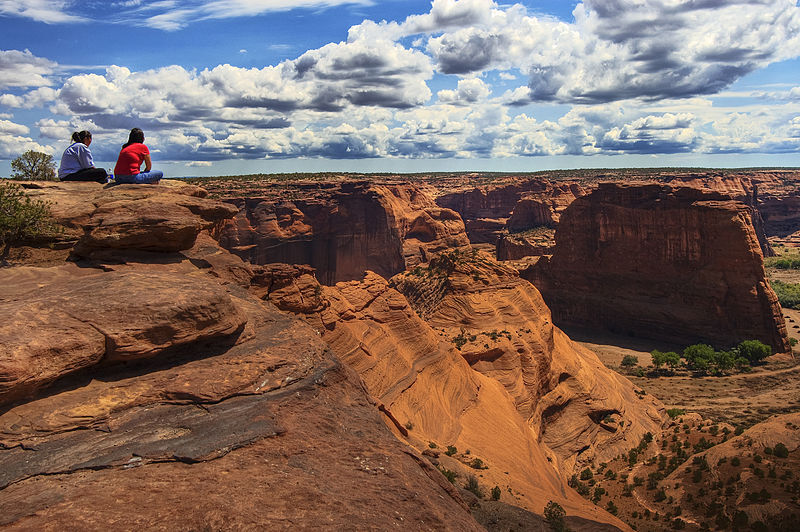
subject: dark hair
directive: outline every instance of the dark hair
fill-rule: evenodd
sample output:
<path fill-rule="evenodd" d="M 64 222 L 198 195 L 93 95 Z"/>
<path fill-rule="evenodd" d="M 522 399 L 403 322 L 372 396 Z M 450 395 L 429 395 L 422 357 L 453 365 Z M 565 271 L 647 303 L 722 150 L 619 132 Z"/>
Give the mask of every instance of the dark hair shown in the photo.
<path fill-rule="evenodd" d="M 143 131 L 139 128 L 134 128 L 130 131 L 128 142 L 122 146 L 123 149 L 132 144 L 137 143 L 144 143 L 144 135 Z"/>
<path fill-rule="evenodd" d="M 72 134 L 72 138 L 73 142 L 81 142 L 87 138 L 92 138 L 92 134 L 88 131 L 84 130 L 79 132 L 75 132 Z"/>

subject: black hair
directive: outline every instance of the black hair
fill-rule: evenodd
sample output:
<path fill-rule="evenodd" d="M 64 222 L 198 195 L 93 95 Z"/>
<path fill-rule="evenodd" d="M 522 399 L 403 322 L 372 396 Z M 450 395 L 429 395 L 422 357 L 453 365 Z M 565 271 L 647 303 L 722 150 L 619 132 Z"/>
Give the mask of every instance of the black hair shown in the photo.
<path fill-rule="evenodd" d="M 73 142 L 81 142 L 87 138 L 92 138 L 92 134 L 88 131 L 84 130 L 79 132 L 75 132 L 72 134 L 72 138 Z"/>
<path fill-rule="evenodd" d="M 139 128 L 134 128 L 130 131 L 128 142 L 123 145 L 123 149 L 132 144 L 137 143 L 144 143 L 144 135 L 143 131 Z"/>

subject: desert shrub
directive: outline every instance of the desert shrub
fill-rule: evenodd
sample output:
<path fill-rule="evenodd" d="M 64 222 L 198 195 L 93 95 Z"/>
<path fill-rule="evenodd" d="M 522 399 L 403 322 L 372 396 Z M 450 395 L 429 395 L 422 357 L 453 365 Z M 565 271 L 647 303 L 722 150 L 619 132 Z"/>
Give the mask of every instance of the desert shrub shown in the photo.
<path fill-rule="evenodd" d="M 0 184 L 0 245 L 2 249 L 0 253 L 0 262 L 6 258 L 12 246 L 16 245 L 25 240 L 40 237 L 57 231 L 57 226 L 51 217 L 47 203 L 28 197 L 18 184 L 8 182 Z"/>
<path fill-rule="evenodd" d="M 447 451 L 444 453 L 448 456 L 452 456 L 456 454 L 457 452 L 457 448 L 454 446 L 451 445 L 447 446 Z"/>
<path fill-rule="evenodd" d="M 685 412 L 686 413 L 684 409 L 677 408 L 667 409 L 667 414 L 673 419 L 680 416 L 685 415 Z"/>
<path fill-rule="evenodd" d="M 445 468 L 441 466 L 440 465 L 439 470 L 451 483 L 455 483 L 455 480 L 458 476 L 458 474 L 454 471 Z"/>
<path fill-rule="evenodd" d="M 740 343 L 736 348 L 736 350 L 740 356 L 747 359 L 751 364 L 759 362 L 772 354 L 771 347 L 757 340 L 747 340 Z"/>
<path fill-rule="evenodd" d="M 774 456 L 781 458 L 788 458 L 789 454 L 788 448 L 781 441 L 774 446 L 773 452 Z"/>
<path fill-rule="evenodd" d="M 481 500 L 484 496 L 483 491 L 478 482 L 477 478 L 473 475 L 469 475 L 467 482 L 464 487 L 467 490 L 471 492 Z"/>
<path fill-rule="evenodd" d="M 580 472 L 580 480 L 589 480 L 593 478 L 593 474 L 591 470 L 592 469 L 586 468 Z"/>
<path fill-rule="evenodd" d="M 638 365 L 639 362 L 637 357 L 634 355 L 625 355 L 621 362 L 621 366 L 625 368 L 631 368 Z"/>
<path fill-rule="evenodd" d="M 27 180 L 56 180 L 55 163 L 52 155 L 47 154 L 31 150 L 25 152 L 11 162 L 11 167 L 14 171 L 11 176 L 12 179 Z"/>
<path fill-rule="evenodd" d="M 618 509 L 612 500 L 609 500 L 606 507 L 606 510 L 613 515 L 617 515 L 618 511 Z"/>
<path fill-rule="evenodd" d="M 483 461 L 479 458 L 474 458 L 470 464 L 470 467 L 474 469 L 484 469 L 485 467 Z"/>
<path fill-rule="evenodd" d="M 731 465 L 735 467 L 737 467 L 740 465 L 741 461 L 739 457 L 733 457 L 731 460 Z"/>
<path fill-rule="evenodd" d="M 428 445 L 429 445 L 429 448 L 434 449 L 436 449 L 438 447 L 436 443 L 431 441 Z"/>
<path fill-rule="evenodd" d="M 500 499 L 501 495 L 501 489 L 498 487 L 500 486 L 496 486 L 491 489 L 491 498 L 496 501 Z"/>
<path fill-rule="evenodd" d="M 774 280 L 769 282 L 777 296 L 782 307 L 792 309 L 800 309 L 800 284 L 786 283 L 778 280 Z"/>
<path fill-rule="evenodd" d="M 565 532 L 567 529 L 565 521 L 566 513 L 563 507 L 559 504 L 553 501 L 549 501 L 544 509 L 544 516 L 546 521 L 552 530 L 556 532 Z"/>

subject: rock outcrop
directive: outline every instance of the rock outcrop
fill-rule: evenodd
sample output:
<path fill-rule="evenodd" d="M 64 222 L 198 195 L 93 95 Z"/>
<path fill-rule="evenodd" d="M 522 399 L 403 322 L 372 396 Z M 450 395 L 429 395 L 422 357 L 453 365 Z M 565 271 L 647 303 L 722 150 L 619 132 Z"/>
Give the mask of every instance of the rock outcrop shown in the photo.
<path fill-rule="evenodd" d="M 308 272 L 298 271 L 296 281 L 274 283 L 273 279 L 284 276 L 288 267 L 274 265 L 264 278 L 278 289 L 264 293 L 275 304 L 304 316 L 343 361 L 358 372 L 401 438 L 423 451 L 430 447 L 462 449 L 451 458 L 439 455 L 442 465 L 466 477 L 476 457 L 482 466 L 480 483 L 502 487 L 501 501 L 540 513 L 547 500 L 557 500 L 571 515 L 621 526 L 615 519 L 587 505 L 565 483 L 576 467 L 594 460 L 606 460 L 636 445 L 645 432 L 659 430 L 664 408 L 651 398 L 639 399 L 630 383 L 604 367 L 591 352 L 583 350 L 552 326 L 547 308 L 535 288 L 514 272 L 483 255 L 455 251 L 392 279 L 390 283 L 371 271 L 361 280 L 338 283 L 335 287 L 318 287 Z"/>
<path fill-rule="evenodd" d="M 436 199 L 438 205 L 457 211 L 464 221 L 470 241 L 474 243 L 495 243 L 503 230 L 518 232 L 541 226 L 553 226 L 557 223 L 561 213 L 575 198 L 586 194 L 585 190 L 578 183 L 553 183 L 543 179 L 527 179 L 500 185 L 483 186 L 465 191 L 444 193 Z"/>
<path fill-rule="evenodd" d="M 525 275 L 540 289 L 557 323 L 603 328 L 616 332 L 670 341 L 683 346 L 704 341 L 720 347 L 730 346 L 747 339 L 757 339 L 771 346 L 775 352 L 786 352 L 790 349 L 778 300 L 765 278 L 761 249 L 752 225 L 749 207 L 722 194 L 655 184 L 643 185 L 601 184 L 598 190 L 575 201 L 563 214 L 556 233 L 556 246 L 552 257 L 542 259 Z"/>
<path fill-rule="evenodd" d="M 325 284 L 358 278 L 368 269 L 388 277 L 426 260 L 430 254 L 449 248 L 468 245 L 463 223 L 455 212 L 436 206 L 426 187 L 404 184 L 389 184 L 378 186 L 363 182 L 341 184 L 333 189 L 319 192 L 317 197 L 281 201 L 253 198 L 231 200 L 241 211 L 221 232 L 219 242 L 226 248 L 252 263 L 260 265 L 272 263 L 305 264 L 315 268 L 319 280 Z"/>
<path fill-rule="evenodd" d="M 341 363 L 312 328 L 246 291 L 253 277 L 269 273 L 253 269 L 220 247 L 205 234 L 193 234 L 194 246 L 181 252 L 123 248 L 121 242 L 147 241 L 134 220 L 118 224 L 118 239 L 94 238 L 91 259 L 49 268 L 5 268 L 0 271 L 0 317 L 0 521 L 0 525 L 35 530 L 61 530 L 79 525 L 86 530 L 156 528 L 177 530 L 310 528 L 388 528 L 480 530 L 457 491 L 424 458 L 394 437 L 356 374 Z M 97 204 L 75 222 L 89 234 L 104 225 L 108 210 Z M 130 201 L 147 204 L 151 194 L 173 194 L 164 187 L 129 187 Z M 200 200 L 195 210 L 218 209 L 218 201 Z M 56 196 L 76 188 L 55 186 L 49 190 Z M 188 201 L 175 194 L 172 212 Z M 276 272 L 271 278 L 276 289 L 285 277 Z M 79 193 L 87 206 L 94 188 Z M 150 225 L 152 240 L 163 234 Z M 205 225 L 186 222 L 197 231 Z"/>
<path fill-rule="evenodd" d="M 546 227 L 541 227 L 536 229 L 519 233 L 505 233 L 501 234 L 497 241 L 495 248 L 496 259 L 501 261 L 521 259 L 525 257 L 535 257 L 552 254 L 555 244 L 554 235 L 556 230 Z"/>

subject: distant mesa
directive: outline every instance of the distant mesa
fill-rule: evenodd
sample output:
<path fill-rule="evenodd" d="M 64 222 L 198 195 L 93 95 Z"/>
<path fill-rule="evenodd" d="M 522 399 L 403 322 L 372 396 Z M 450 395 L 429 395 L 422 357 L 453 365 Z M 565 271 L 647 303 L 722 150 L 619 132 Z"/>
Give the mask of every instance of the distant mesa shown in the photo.
<path fill-rule="evenodd" d="M 761 250 L 748 206 L 721 193 L 668 185 L 604 183 L 592 193 L 574 201 L 562 215 L 556 234 L 556 244 L 552 257 L 545 257 L 523 274 L 539 288 L 552 311 L 556 323 L 602 328 L 619 333 L 670 341 L 683 345 L 706 342 L 721 346 L 731 346 L 747 339 L 757 339 L 771 346 L 774 352 L 789 352 L 788 336 L 777 298 L 766 280 Z"/>

